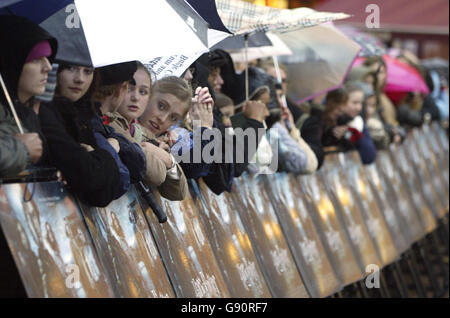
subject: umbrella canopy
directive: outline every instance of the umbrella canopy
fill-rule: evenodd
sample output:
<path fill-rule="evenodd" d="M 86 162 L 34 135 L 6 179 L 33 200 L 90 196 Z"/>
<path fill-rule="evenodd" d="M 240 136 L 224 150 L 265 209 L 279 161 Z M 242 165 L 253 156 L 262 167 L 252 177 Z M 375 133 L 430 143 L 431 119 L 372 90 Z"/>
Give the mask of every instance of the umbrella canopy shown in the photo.
<path fill-rule="evenodd" d="M 6 7 L 18 2 L 22 0 L 0 0 L 0 9 L 4 7 Z"/>
<path fill-rule="evenodd" d="M 165 0 L 142 1 L 138 0 L 75 0 L 76 5 L 82 22 L 88 46 L 94 66 L 101 66 L 125 61 L 146 59 L 182 53 L 188 54 L 201 51 L 208 52 L 207 37 L 207 30 L 206 23 L 193 9 L 187 16 L 186 20 Z M 108 15 L 104 13 L 106 7 Z"/>
<path fill-rule="evenodd" d="M 362 49 L 359 56 L 363 57 L 378 56 L 382 56 L 387 53 L 386 48 L 382 41 L 375 36 L 369 34 L 361 31 L 354 27 L 348 26 L 339 26 L 338 28 L 347 36 L 354 41 L 360 45 Z"/>
<path fill-rule="evenodd" d="M 244 63 L 247 57 L 249 61 L 259 59 L 276 56 L 281 56 L 292 55 L 293 53 L 291 50 L 276 34 L 268 33 L 267 36 L 270 40 L 271 44 L 269 45 L 258 47 L 250 47 L 247 51 L 247 56 L 245 50 L 246 49 L 234 50 L 228 50 L 234 62 Z"/>
<path fill-rule="evenodd" d="M 89 66 L 93 66 L 94 64 L 91 59 L 90 52 L 86 40 L 83 27 L 77 15 L 75 6 L 72 3 L 71 7 L 65 7 L 60 10 L 41 23 L 40 25 L 57 39 L 59 45 L 58 52 L 56 56 L 56 61 L 60 62 L 64 62 L 77 65 Z M 66 24 L 68 17 L 67 11 L 72 12 L 74 20 L 75 27 L 67 27 Z M 70 9 L 72 10 L 66 10 L 66 8 Z"/>
<path fill-rule="evenodd" d="M 216 0 L 216 3 L 219 15 L 225 26 L 235 35 L 249 34 L 255 32 L 266 32 L 270 31 L 287 32 L 335 20 L 344 19 L 350 16 L 343 13 L 338 13 L 318 12 L 312 9 L 307 8 L 287 9 L 280 9 L 256 5 L 247 2 L 236 0 Z"/>
<path fill-rule="evenodd" d="M 430 92 L 421 74 L 413 67 L 408 64 L 394 58 L 387 54 L 383 56 L 383 57 L 387 70 L 387 74 L 385 92 L 393 102 L 398 102 L 409 92 L 416 92 L 424 94 L 429 94 Z M 356 67 L 360 65 L 364 62 L 364 58 L 359 57 L 353 62 L 353 67 Z"/>
<path fill-rule="evenodd" d="M 18 16 L 25 17 L 37 24 L 39 24 L 46 19 L 61 9 L 64 8 L 71 3 L 73 3 L 73 0 L 48 0 L 44 1 L 28 0 L 19 0 L 15 1 L 7 0 L 5 1 L 1 1 L 7 4 L 0 3 L 0 8 L 5 7 L 0 10 L 0 15 L 9 14 Z"/>
<path fill-rule="evenodd" d="M 290 98 L 298 103 L 303 102 L 324 94 L 342 85 L 351 67 L 361 48 L 358 44 L 349 39 L 342 33 L 330 24 L 326 24 L 279 35 L 280 39 L 291 49 L 294 55 L 281 57 L 280 61 L 284 63 L 287 67 L 289 72 L 289 83 L 288 92 Z"/>
<path fill-rule="evenodd" d="M 208 51 L 208 29 L 206 21 L 188 4 L 183 0 L 157 0 L 151 1 L 129 0 L 98 0 L 94 1 L 82 0 L 75 0 L 76 10 L 71 0 L 48 0 L 41 4 L 37 5 L 38 1 L 24 0 L 1 10 L 2 14 L 13 14 L 26 17 L 37 23 L 42 22 L 43 27 L 56 36 L 60 43 L 60 52 L 56 60 L 84 65 L 90 65 L 97 67 L 133 60 L 147 60 L 162 56 L 168 56 L 181 53 L 190 54 Z M 77 19 L 82 23 L 76 23 Z M 151 41 L 148 40 L 151 33 Z"/>
<path fill-rule="evenodd" d="M 349 16 L 343 13 L 338 13 L 318 12 L 308 8 L 286 9 L 279 9 L 263 6 L 255 5 L 250 3 L 237 0 L 216 0 L 216 3 L 219 15 L 225 26 L 235 35 L 245 35 L 247 38 L 249 34 L 260 32 L 266 32 L 273 31 L 277 33 L 286 33 L 313 26 L 323 23 L 335 20 L 348 18 Z M 248 68 L 246 68 L 246 91 L 248 100 Z"/>
<path fill-rule="evenodd" d="M 208 23 L 210 28 L 219 31 L 232 34 L 226 27 L 223 23 L 218 13 L 216 4 L 215 0 L 186 0 Z"/>
<path fill-rule="evenodd" d="M 208 35 L 208 39 L 209 49 L 215 45 L 231 35 L 231 33 L 224 25 L 218 14 L 216 5 L 215 0 L 186 0 L 187 3 L 208 23 L 209 27 Z"/>
<path fill-rule="evenodd" d="M 417 92 L 425 94 L 429 94 L 430 91 L 420 73 L 413 67 L 388 55 L 384 55 L 383 58 L 386 64 L 387 68 L 387 84 L 385 90 L 386 93 L 396 93 Z"/>
<path fill-rule="evenodd" d="M 245 36 L 241 35 L 235 35 L 237 36 L 232 36 L 225 39 L 219 43 L 215 45 L 212 49 L 235 50 L 239 50 L 245 48 Z M 248 36 L 248 47 L 251 48 L 269 46 L 273 45 L 271 41 L 264 32 L 258 32 Z"/>

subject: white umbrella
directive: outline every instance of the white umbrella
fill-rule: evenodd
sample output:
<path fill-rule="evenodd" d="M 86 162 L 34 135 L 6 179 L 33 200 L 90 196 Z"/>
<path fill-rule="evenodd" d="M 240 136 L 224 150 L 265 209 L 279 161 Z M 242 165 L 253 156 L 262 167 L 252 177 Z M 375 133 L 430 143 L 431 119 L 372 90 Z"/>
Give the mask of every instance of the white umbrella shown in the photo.
<path fill-rule="evenodd" d="M 341 86 L 361 48 L 358 44 L 348 38 L 340 31 L 330 24 L 326 24 L 279 35 L 280 37 L 294 53 L 290 56 L 280 57 L 280 61 L 287 65 L 289 73 L 289 96 L 299 104 L 305 101 L 324 94 L 331 90 Z"/>
<path fill-rule="evenodd" d="M 138 0 L 75 0 L 76 5 L 83 27 L 93 64 L 97 67 L 126 61 L 139 60 L 148 60 L 158 57 L 179 54 L 190 54 L 208 51 L 208 44 L 201 40 L 198 34 L 201 25 L 196 25 L 194 17 L 188 15 L 185 20 L 173 7 L 173 1 L 159 0 L 146 1 Z"/>

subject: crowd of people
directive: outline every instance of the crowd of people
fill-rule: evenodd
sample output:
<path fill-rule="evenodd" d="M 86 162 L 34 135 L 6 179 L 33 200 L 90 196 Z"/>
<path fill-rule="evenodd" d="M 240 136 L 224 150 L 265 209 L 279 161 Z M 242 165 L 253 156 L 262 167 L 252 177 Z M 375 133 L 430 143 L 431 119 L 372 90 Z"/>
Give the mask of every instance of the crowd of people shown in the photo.
<path fill-rule="evenodd" d="M 157 80 L 146 66 L 136 61 L 117 64 L 94 69 L 90 66 L 60 62 L 57 69 L 53 69 L 58 46 L 57 40 L 40 27 L 24 18 L 12 16 L 0 16 L 0 40 L 9 47 L 0 51 L 0 72 L 5 82 L 8 94 L 0 93 L 0 178 L 12 177 L 30 168 L 55 167 L 71 192 L 87 205 L 103 207 L 125 194 L 133 184 L 141 182 L 157 190 L 168 200 L 181 201 L 187 196 L 189 179 L 202 179 L 215 194 L 231 191 L 234 179 L 245 173 L 254 174 L 282 171 L 297 174 L 311 174 L 321 168 L 328 152 L 358 151 L 364 164 L 372 164 L 376 159 L 378 150 L 388 148 L 391 143 L 401 143 L 410 129 L 431 120 L 442 121 L 448 120 L 448 89 L 436 73 L 426 71 L 406 54 L 397 57 L 420 71 L 432 92 L 425 97 L 415 92 L 406 92 L 395 105 L 384 92 L 388 68 L 381 57 L 366 58 L 363 64 L 352 69 L 344 86 L 300 105 L 288 98 L 289 69 L 281 64 L 277 70 L 271 58 L 253 61 L 248 71 L 248 97 L 244 72 L 238 68 L 226 51 L 218 49 L 200 57 L 181 77 L 167 77 Z M 40 97 L 50 85 L 52 71 L 55 75 L 54 97 L 45 101 Z M 257 147 L 253 147 L 250 136 L 238 137 L 237 129 L 254 132 Z M 10 106 L 10 98 L 25 131 L 21 134 Z M 215 161 L 198 155 L 208 152 Z M 210 137 L 196 139 L 196 133 Z"/>

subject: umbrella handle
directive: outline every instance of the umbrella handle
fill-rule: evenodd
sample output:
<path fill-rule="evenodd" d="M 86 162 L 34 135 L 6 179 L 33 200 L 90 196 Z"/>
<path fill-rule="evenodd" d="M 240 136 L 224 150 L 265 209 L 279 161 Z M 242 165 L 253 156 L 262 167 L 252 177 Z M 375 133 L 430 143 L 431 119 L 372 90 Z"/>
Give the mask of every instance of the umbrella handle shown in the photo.
<path fill-rule="evenodd" d="M 281 72 L 280 70 L 278 58 L 277 56 L 272 56 L 273 61 L 275 70 L 276 72 L 277 77 L 277 81 L 281 84 L 282 84 Z M 287 106 L 287 100 L 285 95 L 283 94 L 282 98 L 284 103 L 285 103 L 285 106 Z"/>
<path fill-rule="evenodd" d="M 249 35 L 247 34 L 246 33 L 244 37 L 245 41 L 245 84 L 246 98 L 246 102 L 248 102 L 249 98 L 249 80 L 248 59 L 248 53 L 249 39 Z"/>
<path fill-rule="evenodd" d="M 24 131 L 13 104 L 10 96 L 7 89 L 5 84 L 1 72 L 0 75 L 0 82 L 7 101 L 11 110 L 12 113 L 15 121 L 19 130 L 20 134 L 24 134 Z"/>

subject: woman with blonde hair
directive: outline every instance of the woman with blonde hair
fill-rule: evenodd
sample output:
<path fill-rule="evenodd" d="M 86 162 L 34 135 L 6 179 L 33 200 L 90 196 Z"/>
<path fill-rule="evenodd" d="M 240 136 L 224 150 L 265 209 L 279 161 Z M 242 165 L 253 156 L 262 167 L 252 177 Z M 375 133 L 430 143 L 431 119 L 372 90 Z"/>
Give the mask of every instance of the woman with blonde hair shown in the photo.
<path fill-rule="evenodd" d="M 151 74 L 142 63 L 138 63 L 137 71 L 134 75 L 134 79 L 135 83 L 129 85 L 127 94 L 117 110 L 117 111 L 105 114 L 108 118 L 108 125 L 114 128 L 116 132 L 120 133 L 130 141 L 137 143 L 145 154 L 146 162 L 146 166 L 143 180 L 150 186 L 157 187 L 162 196 L 170 200 L 179 201 L 184 199 L 187 194 L 187 181 L 183 171 L 169 152 L 170 148 L 163 140 L 158 140 L 159 132 L 153 132 L 140 124 L 139 119 L 147 110 L 150 106 L 150 102 L 154 91 L 154 87 L 152 88 Z"/>

